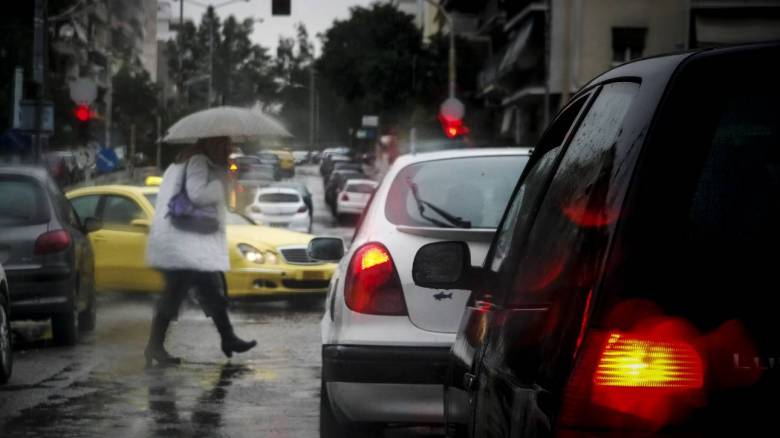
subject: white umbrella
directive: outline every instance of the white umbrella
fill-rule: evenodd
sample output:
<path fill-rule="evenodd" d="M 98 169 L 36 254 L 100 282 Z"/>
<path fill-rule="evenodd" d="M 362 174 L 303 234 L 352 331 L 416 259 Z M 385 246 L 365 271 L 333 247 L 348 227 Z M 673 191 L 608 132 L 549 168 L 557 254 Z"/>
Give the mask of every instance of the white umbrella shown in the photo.
<path fill-rule="evenodd" d="M 257 110 L 226 106 L 222 106 L 201 111 L 191 114 L 179 120 L 168 131 L 162 142 L 169 143 L 178 143 L 182 144 L 195 143 L 198 139 L 212 137 L 229 137 L 235 142 L 245 142 L 250 140 L 267 138 L 276 139 L 293 137 L 282 124 L 273 118 Z"/>

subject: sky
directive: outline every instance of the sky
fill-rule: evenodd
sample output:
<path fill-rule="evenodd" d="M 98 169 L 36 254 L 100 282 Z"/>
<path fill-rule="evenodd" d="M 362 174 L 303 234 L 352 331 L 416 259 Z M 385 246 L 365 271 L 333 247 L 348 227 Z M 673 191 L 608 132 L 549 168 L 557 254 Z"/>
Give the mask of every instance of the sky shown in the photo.
<path fill-rule="evenodd" d="M 265 19 L 263 23 L 256 23 L 253 41 L 271 49 L 270 53 L 274 55 L 280 35 L 287 36 L 294 36 L 295 32 L 293 26 L 300 21 L 305 24 L 315 44 L 316 54 L 320 55 L 320 43 L 314 36 L 328 29 L 335 19 L 344 19 L 349 17 L 349 8 L 356 5 L 367 6 L 377 0 L 292 0 L 292 15 L 288 17 L 275 17 L 271 15 L 271 0 L 250 0 L 246 2 L 238 2 L 221 7 L 217 10 L 217 14 L 222 18 L 233 15 L 240 19 L 252 17 Z M 185 18 L 199 21 L 205 9 L 185 0 L 184 7 Z M 222 4 L 226 0 L 200 0 L 196 3 L 216 5 Z M 179 18 L 179 2 L 175 0 L 172 4 L 174 18 Z"/>

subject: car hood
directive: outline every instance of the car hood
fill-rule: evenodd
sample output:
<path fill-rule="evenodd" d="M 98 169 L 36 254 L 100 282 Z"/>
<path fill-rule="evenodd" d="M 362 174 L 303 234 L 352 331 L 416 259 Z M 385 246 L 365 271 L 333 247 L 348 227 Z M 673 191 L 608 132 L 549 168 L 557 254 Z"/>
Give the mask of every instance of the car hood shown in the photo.
<path fill-rule="evenodd" d="M 228 241 L 231 246 L 235 246 L 239 243 L 246 243 L 261 249 L 277 248 L 282 246 L 299 245 L 307 245 L 314 236 L 307 234 L 282 229 L 263 226 L 251 225 L 227 225 L 227 235 Z"/>

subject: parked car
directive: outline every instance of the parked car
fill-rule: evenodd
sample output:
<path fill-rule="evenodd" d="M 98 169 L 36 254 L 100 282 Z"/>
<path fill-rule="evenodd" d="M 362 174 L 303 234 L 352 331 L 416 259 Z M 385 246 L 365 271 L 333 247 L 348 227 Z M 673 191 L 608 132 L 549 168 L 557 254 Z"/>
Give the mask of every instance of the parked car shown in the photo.
<path fill-rule="evenodd" d="M 517 179 L 529 157 L 525 150 L 507 148 L 462 150 L 403 156 L 396 161 L 376 191 L 357 230 L 351 247 L 334 274 L 321 323 L 322 354 L 321 433 L 322 437 L 364 436 L 363 425 L 370 424 L 442 423 L 444 418 L 442 384 L 450 347 L 455 338 L 459 318 L 469 296 L 468 291 L 443 292 L 415 286 L 412 279 L 412 257 L 421 246 L 442 239 L 463 238 L 473 247 L 474 263 L 481 262 Z M 310 254 L 316 259 L 332 260 L 320 253 L 337 254 L 344 247 L 339 239 L 319 239 L 310 243 Z M 322 249 L 316 242 L 327 242 Z"/>
<path fill-rule="evenodd" d="M 331 168 L 330 172 L 325 175 L 323 179 L 325 185 L 327 185 L 334 172 L 339 171 L 352 171 L 360 173 L 363 173 L 363 164 L 349 161 L 334 161 Z"/>
<path fill-rule="evenodd" d="M 373 194 L 378 184 L 375 181 L 367 179 L 348 179 L 345 183 L 343 188 L 337 196 L 336 213 L 337 218 L 342 222 L 346 215 L 361 215 L 364 211 L 372 194 Z"/>
<path fill-rule="evenodd" d="M 10 291 L 4 269 L 0 263 L 0 384 L 4 384 L 10 379 L 13 367 L 13 355 L 11 326 Z"/>
<path fill-rule="evenodd" d="M 326 180 L 329 176 L 329 175 L 333 170 L 336 162 L 351 162 L 351 158 L 348 155 L 334 154 L 333 153 L 323 157 L 321 162 L 320 169 L 320 173 Z"/>
<path fill-rule="evenodd" d="M 281 171 L 283 176 L 289 177 L 293 177 L 295 174 L 295 160 L 291 152 L 286 150 L 273 150 L 267 152 L 274 154 L 279 158 L 280 166 Z"/>
<path fill-rule="evenodd" d="M 525 436 L 645 436 L 762 435 L 777 428 L 778 374 L 777 297 L 771 291 L 776 283 L 776 253 L 780 240 L 780 106 L 780 66 L 769 61 L 780 57 L 780 43 L 709 50 L 653 58 L 626 64 L 602 75 L 583 88 L 557 116 L 540 141 L 515 193 L 484 263 L 480 268 L 464 242 L 437 243 L 422 248 L 415 258 L 414 278 L 420 286 L 472 290 L 452 352 L 453 367 L 447 380 L 448 420 L 472 437 Z"/>
<path fill-rule="evenodd" d="M 313 199 L 312 195 L 307 186 L 303 183 L 295 181 L 286 181 L 282 182 L 276 182 L 269 187 L 290 188 L 296 190 L 302 197 L 303 201 L 306 205 L 308 209 L 309 215 L 311 218 L 313 215 Z"/>
<path fill-rule="evenodd" d="M 342 170 L 334 171 L 325 188 L 325 194 L 324 194 L 326 205 L 329 206 L 334 214 L 336 210 L 336 201 L 338 194 L 342 191 L 347 180 L 352 179 L 369 179 L 366 175 L 362 173 L 347 169 L 348 170 Z"/>
<path fill-rule="evenodd" d="M 305 302 L 323 297 L 335 266 L 327 263 L 318 263 L 306 256 L 306 246 L 314 236 L 280 229 L 258 226 L 244 216 L 234 213 L 228 213 L 227 237 L 231 270 L 224 274 L 230 298 L 281 299 Z M 163 289 L 162 277 L 159 272 L 145 265 L 145 252 L 148 229 L 155 207 L 158 188 L 116 185 L 81 188 L 67 193 L 79 215 L 101 218 L 106 225 L 102 230 L 90 236 L 96 255 L 96 287 L 98 291 L 118 291 L 160 293 Z"/>
<path fill-rule="evenodd" d="M 311 217 L 301 195 L 297 190 L 289 188 L 265 188 L 257 191 L 254 201 L 246 209 L 246 213 L 253 221 L 272 227 L 279 227 L 307 233 L 311 231 L 312 222 Z"/>
<path fill-rule="evenodd" d="M 96 303 L 94 291 L 94 268 L 95 259 L 86 235 L 100 229 L 100 221 L 88 217 L 80 218 L 46 169 L 28 166 L 16 165 L 12 167 L 0 165 L 0 262 L 4 267 L 11 294 L 11 315 L 13 319 L 51 320 L 53 337 L 57 344 L 72 345 L 77 342 L 79 330 L 94 330 L 96 319 Z"/>
<path fill-rule="evenodd" d="M 312 153 L 310 159 L 311 163 L 315 164 L 319 164 L 321 159 L 321 152 L 319 151 L 312 151 Z"/>

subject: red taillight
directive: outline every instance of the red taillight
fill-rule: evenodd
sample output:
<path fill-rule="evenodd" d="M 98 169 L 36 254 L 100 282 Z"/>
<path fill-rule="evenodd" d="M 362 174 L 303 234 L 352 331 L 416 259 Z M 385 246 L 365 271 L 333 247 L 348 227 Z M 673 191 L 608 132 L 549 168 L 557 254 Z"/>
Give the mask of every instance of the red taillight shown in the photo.
<path fill-rule="evenodd" d="M 348 192 L 343 192 L 341 196 L 341 200 L 344 201 L 349 201 L 349 197 L 347 193 Z"/>
<path fill-rule="evenodd" d="M 63 251 L 69 247 L 71 240 L 70 236 L 66 230 L 57 230 L 55 231 L 48 232 L 39 236 L 35 243 L 34 252 L 37 255 L 44 255 Z"/>
<path fill-rule="evenodd" d="M 687 417 L 693 408 L 701 403 L 704 375 L 704 366 L 702 357 L 693 345 L 686 340 L 668 336 L 652 336 L 614 331 L 609 333 L 598 332 L 587 335 L 582 346 L 581 358 L 576 365 L 566 389 L 559 425 L 564 428 L 600 428 L 654 430 L 677 422 Z"/>
<path fill-rule="evenodd" d="M 307 207 L 304 205 L 305 206 L 301 206 L 297 211 L 299 213 L 303 213 L 307 211 Z"/>
<path fill-rule="evenodd" d="M 385 247 L 378 243 L 368 243 L 357 250 L 350 263 L 346 278 L 345 291 L 345 299 L 347 307 L 356 312 L 379 315 L 404 315 L 408 314 L 399 277 L 391 256 Z"/>

